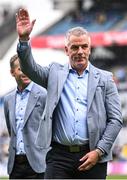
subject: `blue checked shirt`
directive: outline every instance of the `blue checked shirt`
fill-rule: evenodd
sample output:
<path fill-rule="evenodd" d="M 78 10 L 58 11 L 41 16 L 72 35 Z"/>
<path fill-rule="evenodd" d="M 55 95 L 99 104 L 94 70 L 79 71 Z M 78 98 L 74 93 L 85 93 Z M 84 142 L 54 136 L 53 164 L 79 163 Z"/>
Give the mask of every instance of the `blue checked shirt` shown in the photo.
<path fill-rule="evenodd" d="M 88 66 L 82 75 L 78 75 L 77 72 L 70 67 L 69 74 L 65 83 L 64 86 L 59 102 L 54 113 L 53 134 L 53 140 L 62 144 L 67 145 L 72 145 L 76 144 L 80 145 L 84 144 L 88 141 L 89 137 L 88 138 L 87 118 L 87 88 L 88 84 L 89 64 Z"/>
<path fill-rule="evenodd" d="M 30 93 L 32 88 L 33 82 L 31 82 L 21 93 L 17 88 L 16 99 L 16 107 L 15 111 L 16 123 L 16 138 L 17 136 L 16 141 L 16 154 L 25 154 L 24 144 L 22 130 L 23 130 L 24 118 L 25 113 L 28 100 L 29 96 Z"/>

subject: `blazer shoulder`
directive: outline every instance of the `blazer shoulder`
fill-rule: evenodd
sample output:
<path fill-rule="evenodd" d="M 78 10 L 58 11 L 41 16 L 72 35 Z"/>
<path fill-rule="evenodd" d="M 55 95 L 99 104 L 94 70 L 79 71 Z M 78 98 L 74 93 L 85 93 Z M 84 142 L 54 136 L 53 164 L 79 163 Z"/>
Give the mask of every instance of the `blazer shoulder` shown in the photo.
<path fill-rule="evenodd" d="M 97 72 L 101 75 L 106 76 L 112 76 L 113 75 L 112 72 L 98 68 L 94 66 L 93 66 Z"/>
<path fill-rule="evenodd" d="M 49 66 L 51 70 L 52 68 L 55 69 L 53 68 L 58 69 L 65 66 L 67 64 L 61 64 L 56 62 L 52 62 Z"/>
<path fill-rule="evenodd" d="M 8 99 L 13 96 L 14 96 L 14 95 L 16 91 L 16 89 L 14 89 L 12 90 L 6 94 L 4 96 L 4 100 Z"/>
<path fill-rule="evenodd" d="M 32 91 L 36 93 L 37 92 L 39 92 L 45 95 L 47 95 L 47 90 L 41 86 L 35 83 L 33 83 Z"/>
<path fill-rule="evenodd" d="M 109 80 L 114 81 L 114 78 L 112 72 L 98 68 L 92 65 L 91 66 L 91 70 L 92 68 L 91 72 L 92 70 L 95 75 L 99 75 L 100 79 L 99 83 L 100 82 L 103 82 L 104 84 L 108 82 Z"/>

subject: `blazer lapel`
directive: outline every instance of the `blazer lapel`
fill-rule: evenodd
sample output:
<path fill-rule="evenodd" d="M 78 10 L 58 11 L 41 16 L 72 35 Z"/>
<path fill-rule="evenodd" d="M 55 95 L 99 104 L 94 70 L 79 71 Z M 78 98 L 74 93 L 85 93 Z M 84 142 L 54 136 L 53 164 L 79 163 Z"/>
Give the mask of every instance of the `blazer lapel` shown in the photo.
<path fill-rule="evenodd" d="M 39 92 L 34 90 L 33 91 L 34 86 L 34 84 L 30 93 L 27 105 L 24 117 L 24 122 L 23 127 L 24 127 L 29 117 L 29 116 L 33 109 L 37 101 L 39 96 Z"/>
<path fill-rule="evenodd" d="M 65 82 L 67 78 L 67 76 L 69 72 L 68 64 L 65 64 L 65 66 L 61 66 L 60 70 L 58 72 L 58 100 L 60 96 Z"/>
<path fill-rule="evenodd" d="M 10 98 L 9 102 L 10 114 L 10 121 L 12 128 L 13 129 L 15 134 L 16 134 L 16 123 L 15 112 L 16 98 L 16 91 L 14 91 Z"/>
<path fill-rule="evenodd" d="M 93 68 L 95 67 L 90 64 L 89 81 L 88 79 L 88 107 L 87 111 L 89 112 L 90 107 L 95 93 L 98 82 L 100 77 L 99 72 L 95 69 L 97 68 Z"/>

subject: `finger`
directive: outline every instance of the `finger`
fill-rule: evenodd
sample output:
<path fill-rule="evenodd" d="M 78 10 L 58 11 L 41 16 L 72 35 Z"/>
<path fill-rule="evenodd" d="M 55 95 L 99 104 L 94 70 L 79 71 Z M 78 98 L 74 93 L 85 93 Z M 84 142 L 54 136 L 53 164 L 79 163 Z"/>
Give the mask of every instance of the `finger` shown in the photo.
<path fill-rule="evenodd" d="M 23 21 L 27 19 L 28 21 L 29 19 L 29 15 L 27 10 L 23 9 L 19 9 L 18 13 L 17 14 L 18 19 L 19 21 Z"/>
<path fill-rule="evenodd" d="M 89 164 L 90 165 L 88 161 L 85 161 L 85 162 L 81 164 L 78 168 L 79 170 L 82 169 L 86 168 Z"/>
<path fill-rule="evenodd" d="M 83 171 L 88 170 L 93 167 L 93 164 L 87 162 L 86 164 L 86 162 L 84 163 L 78 167 L 79 172 L 80 171 L 82 171 L 85 170 Z"/>
<path fill-rule="evenodd" d="M 34 25 L 36 21 L 36 20 L 35 18 L 32 22 L 32 29 Z"/>
<path fill-rule="evenodd" d="M 80 161 L 84 161 L 89 157 L 86 155 L 84 156 L 80 159 Z"/>
<path fill-rule="evenodd" d="M 90 170 L 93 166 L 92 165 L 88 165 L 88 166 L 80 168 L 79 167 L 79 171 L 83 171 Z"/>
<path fill-rule="evenodd" d="M 22 20 L 22 17 L 20 13 L 20 9 L 16 14 L 16 22 L 20 22 L 18 21 Z"/>
<path fill-rule="evenodd" d="M 24 17 L 22 16 L 27 16 L 25 17 L 29 16 L 29 14 L 27 10 L 25 9 L 19 9 L 18 14 L 19 12 L 19 16 Z"/>
<path fill-rule="evenodd" d="M 16 23 L 19 21 L 18 14 L 17 12 L 16 15 Z"/>
<path fill-rule="evenodd" d="M 17 14 L 18 19 L 20 20 L 22 17 L 22 9 L 19 9 L 18 13 Z"/>

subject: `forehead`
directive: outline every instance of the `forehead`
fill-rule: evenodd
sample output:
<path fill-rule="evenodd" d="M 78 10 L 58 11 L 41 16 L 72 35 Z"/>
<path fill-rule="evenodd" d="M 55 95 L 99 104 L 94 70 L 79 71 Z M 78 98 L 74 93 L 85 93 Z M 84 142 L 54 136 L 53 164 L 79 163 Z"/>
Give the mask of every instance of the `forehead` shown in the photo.
<path fill-rule="evenodd" d="M 14 62 L 14 64 L 15 68 L 20 66 L 19 61 L 17 58 Z"/>
<path fill-rule="evenodd" d="M 88 35 L 84 34 L 84 35 L 77 36 L 73 35 L 72 34 L 69 38 L 69 45 L 76 44 L 90 44 L 90 37 Z"/>

